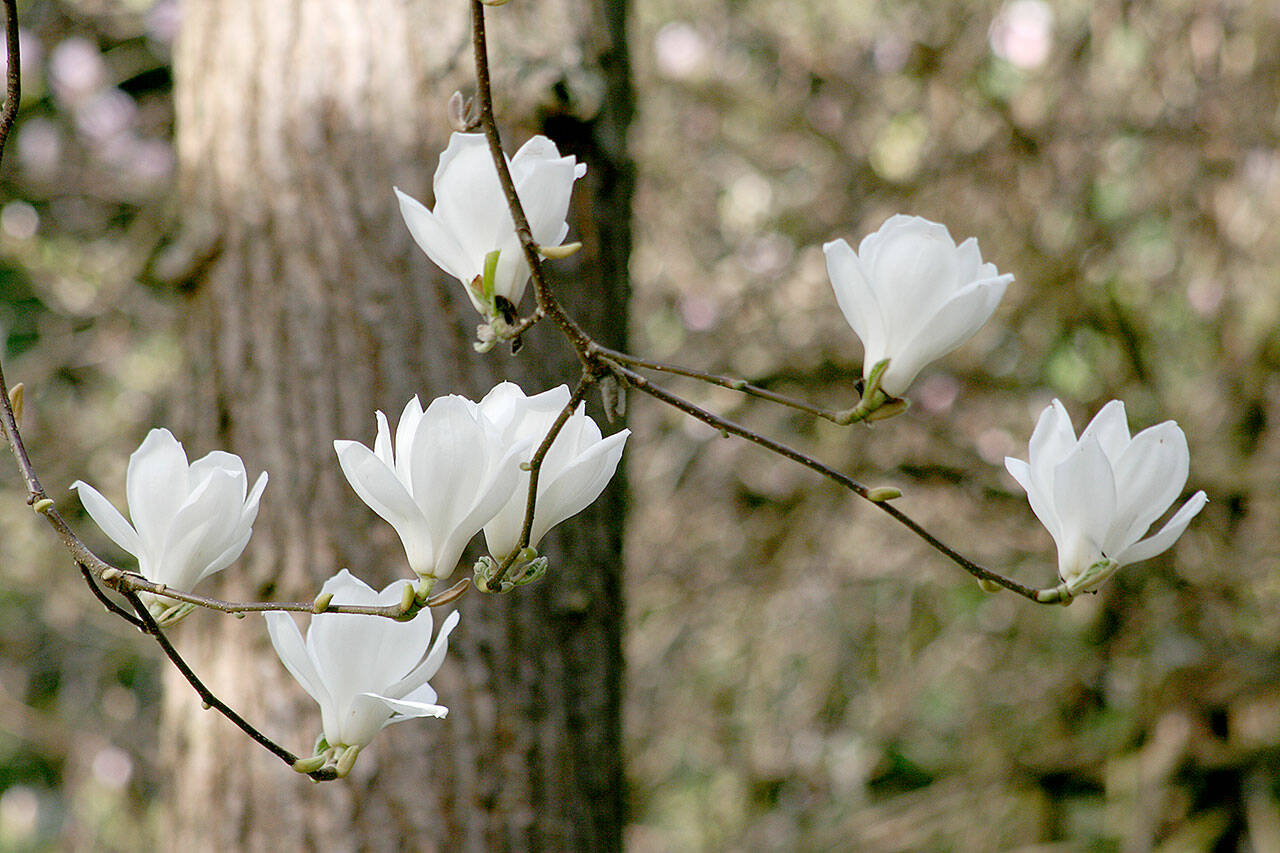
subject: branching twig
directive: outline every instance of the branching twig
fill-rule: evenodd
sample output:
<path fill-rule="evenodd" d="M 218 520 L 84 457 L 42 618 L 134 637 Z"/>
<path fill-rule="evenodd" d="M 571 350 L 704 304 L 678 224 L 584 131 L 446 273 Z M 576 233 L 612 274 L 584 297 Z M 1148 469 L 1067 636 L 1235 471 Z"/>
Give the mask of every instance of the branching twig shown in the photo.
<path fill-rule="evenodd" d="M 80 568 L 86 583 L 93 594 L 104 606 L 111 613 L 123 619 L 141 630 L 146 631 L 145 623 L 110 599 L 100 588 L 94 575 L 88 567 L 80 564 Z"/>

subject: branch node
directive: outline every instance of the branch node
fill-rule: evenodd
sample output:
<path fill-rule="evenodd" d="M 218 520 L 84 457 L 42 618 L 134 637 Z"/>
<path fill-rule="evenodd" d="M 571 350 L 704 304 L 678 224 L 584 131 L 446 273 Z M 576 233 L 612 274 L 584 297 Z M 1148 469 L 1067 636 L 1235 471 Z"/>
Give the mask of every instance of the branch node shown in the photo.
<path fill-rule="evenodd" d="M 47 497 L 41 497 L 32 504 L 33 510 L 37 513 L 43 514 L 54 506 L 54 501 Z"/>

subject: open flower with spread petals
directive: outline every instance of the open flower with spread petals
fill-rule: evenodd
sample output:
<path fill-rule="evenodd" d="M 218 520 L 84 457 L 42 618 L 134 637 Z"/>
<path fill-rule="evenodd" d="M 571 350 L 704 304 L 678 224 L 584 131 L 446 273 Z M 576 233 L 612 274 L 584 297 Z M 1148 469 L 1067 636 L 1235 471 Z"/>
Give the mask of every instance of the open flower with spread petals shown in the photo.
<path fill-rule="evenodd" d="M 1040 417 L 1030 440 L 1028 462 L 1010 457 L 1005 460 L 1008 471 L 1026 491 L 1032 510 L 1052 535 L 1058 548 L 1060 577 L 1071 594 L 1093 589 L 1121 566 L 1151 558 L 1170 548 L 1207 501 L 1204 491 L 1195 492 L 1156 534 L 1144 539 L 1145 533 L 1181 493 L 1189 473 L 1189 453 L 1185 435 L 1174 421 L 1167 421 L 1130 436 L 1123 402 L 1113 400 L 1101 409 L 1077 440 L 1070 418 L 1060 401 L 1054 400 Z"/>
<path fill-rule="evenodd" d="M 530 274 L 484 134 L 454 132 L 434 174 L 435 209 L 431 210 L 396 188 L 403 217 L 416 243 L 441 269 L 462 281 L 476 309 L 490 319 L 501 316 L 494 297 L 503 297 L 514 309 L 523 295 Z M 570 156 L 561 156 L 554 143 L 544 136 L 535 136 L 525 143 L 509 161 L 511 175 L 530 226 L 533 239 L 540 246 L 559 246 L 569 230 L 565 220 L 574 181 L 584 175 L 587 167 Z M 499 252 L 489 291 L 484 282 L 486 258 L 494 251 Z"/>
<path fill-rule="evenodd" d="M 79 480 L 72 485 L 89 515 L 117 545 L 138 559 L 140 573 L 149 580 L 184 591 L 191 591 L 202 579 L 225 568 L 242 553 L 248 542 L 268 476 L 262 472 L 250 491 L 245 467 L 238 455 L 216 450 L 189 465 L 182 444 L 166 429 L 152 429 L 130 458 L 126 475 L 126 499 L 132 524 L 93 487 Z M 149 609 L 163 623 L 175 622 L 191 609 L 189 605 L 142 592 Z"/>
<path fill-rule="evenodd" d="M 445 619 L 432 645 L 433 619 L 430 608 L 423 608 L 410 620 L 401 623 L 384 617 L 350 614 L 322 613 L 312 616 L 305 639 L 291 616 L 281 612 L 265 613 L 272 644 L 286 668 L 320 706 L 324 737 L 318 753 L 338 762 L 339 775 L 344 775 L 358 752 L 386 725 L 415 717 L 445 717 L 448 709 L 437 704 L 437 695 L 428 682 L 440 668 L 447 650 L 449 635 L 460 619 L 456 611 Z M 331 604 L 378 606 L 399 605 L 410 581 L 397 581 L 378 593 L 344 569 L 324 583 L 321 595 L 331 594 Z"/>
<path fill-rule="evenodd" d="M 533 522 L 528 546 L 535 548 L 550 528 L 583 510 L 597 498 L 614 475 L 630 431 L 624 429 L 604 439 L 597 424 L 585 412 L 585 404 L 580 404 L 562 427 L 541 463 Z M 480 409 L 501 431 L 504 442 L 510 445 L 523 444 L 528 448 L 519 456 L 522 463 L 530 460 L 571 397 L 568 387 L 563 386 L 529 397 L 516 384 L 505 382 L 495 387 L 479 404 Z M 490 553 L 501 561 L 518 546 L 526 511 L 530 472 L 521 471 L 519 480 L 509 500 L 483 528 Z"/>
<path fill-rule="evenodd" d="M 956 245 L 945 226 L 919 217 L 898 214 L 888 219 L 879 230 L 863 238 L 856 253 L 843 239 L 824 244 L 828 272 L 841 311 L 864 345 L 864 378 L 870 378 L 877 363 L 889 361 L 878 386 L 888 397 L 900 397 L 925 365 L 950 352 L 971 337 L 991 317 L 1013 275 L 1000 275 L 993 264 L 983 262 L 975 238 Z"/>
<path fill-rule="evenodd" d="M 522 444 L 508 445 L 475 403 L 455 394 L 435 399 L 424 412 L 416 396 L 404 408 L 393 439 L 385 414 L 377 412 L 377 435 L 372 450 L 354 441 L 334 441 L 343 473 L 361 500 L 395 528 L 403 543 L 412 570 L 422 579 L 446 579 L 453 571 L 468 541 L 492 518 L 510 496 L 519 475 L 517 455 L 526 448 Z"/>

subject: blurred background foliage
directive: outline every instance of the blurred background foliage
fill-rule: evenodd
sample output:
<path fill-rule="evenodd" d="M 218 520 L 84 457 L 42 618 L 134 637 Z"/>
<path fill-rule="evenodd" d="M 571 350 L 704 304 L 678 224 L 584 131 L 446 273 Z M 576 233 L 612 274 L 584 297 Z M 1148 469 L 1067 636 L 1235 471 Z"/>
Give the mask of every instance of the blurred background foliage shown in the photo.
<path fill-rule="evenodd" d="M 1280 850 L 1280 193 L 1280 6 L 1251 0 L 931 2 L 848 0 L 633 0 L 632 40 L 638 91 L 634 349 L 654 357 L 746 376 L 777 390 L 836 406 L 850 402 L 861 351 L 830 295 L 820 245 L 839 236 L 855 242 L 900 210 L 947 223 L 956 239 L 978 235 L 985 258 L 1018 277 L 992 323 L 971 343 L 921 374 L 906 416 L 872 427 L 839 428 L 692 383 L 682 393 L 872 483 L 902 487 L 901 507 L 972 557 L 1034 586 L 1053 583 L 1053 546 L 1001 464 L 1006 454 L 1023 456 L 1035 415 L 1057 395 L 1081 424 L 1109 399 L 1124 399 L 1134 431 L 1172 417 L 1187 431 L 1193 461 L 1188 491 L 1204 487 L 1212 501 L 1172 552 L 1118 574 L 1100 593 L 1062 609 L 989 594 L 889 519 L 803 471 L 637 399 L 633 408 L 628 732 L 634 849 L 1057 850 Z M 28 383 L 28 437 L 47 488 L 73 513 L 65 486 L 79 477 L 118 494 L 128 453 L 161 417 L 166 389 L 180 381 L 174 297 L 161 286 L 172 167 L 169 49 L 180 9 L 169 0 L 36 0 L 23 4 L 24 111 L 0 176 L 0 326 L 9 378 Z M 153 736 L 158 672 L 153 651 L 91 602 L 8 476 L 0 500 L 0 850 L 146 848 L 158 815 Z"/>

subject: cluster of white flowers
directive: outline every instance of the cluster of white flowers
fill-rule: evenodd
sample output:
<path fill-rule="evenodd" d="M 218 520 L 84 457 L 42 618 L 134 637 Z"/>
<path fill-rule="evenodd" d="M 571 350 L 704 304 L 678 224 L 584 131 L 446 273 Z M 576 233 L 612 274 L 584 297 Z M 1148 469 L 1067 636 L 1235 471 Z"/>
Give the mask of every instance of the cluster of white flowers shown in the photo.
<path fill-rule="evenodd" d="M 531 476 L 528 463 L 572 398 L 565 386 L 531 396 L 505 381 L 477 403 L 457 395 L 437 398 L 424 409 L 416 396 L 404 407 L 393 435 L 387 416 L 377 411 L 373 447 L 343 439 L 334 443 L 342 471 L 361 500 L 396 529 L 417 582 L 411 594 L 422 602 L 434 583 L 451 575 L 471 539 L 483 529 L 491 557 L 487 565 L 518 559 L 526 567 L 538 562 L 536 547 L 549 529 L 594 502 L 615 473 L 629 430 L 605 437 L 581 404 L 569 415 L 541 462 L 527 552 L 520 552 Z M 1034 428 L 1026 461 L 1008 458 L 1006 464 L 1058 546 L 1059 572 L 1067 597 L 1093 589 L 1121 565 L 1148 559 L 1170 547 L 1207 501 L 1203 491 L 1192 496 L 1154 536 L 1142 537 L 1180 494 L 1189 475 L 1186 437 L 1172 420 L 1130 436 L 1122 403 L 1107 403 L 1078 439 L 1063 405 L 1055 399 Z M 991 317 L 1012 278 L 983 261 L 974 238 L 957 245 L 943 225 L 899 214 L 862 240 L 856 252 L 842 239 L 823 246 L 837 304 L 864 345 L 863 413 L 906 406 L 900 399 L 924 366 L 962 345 Z M 289 671 L 321 706 L 324 734 L 307 768 L 334 761 L 341 775 L 381 727 L 404 718 L 445 714 L 428 682 L 440 667 L 457 614 L 447 617 L 433 645 L 430 609 L 424 608 L 408 622 L 332 613 L 314 615 L 305 640 L 291 617 L 279 612 L 267 616 L 272 642 Z M 240 458 L 217 451 L 189 465 L 182 447 L 167 430 L 153 430 L 129 461 L 126 489 L 132 525 L 90 485 L 75 483 L 87 512 L 119 546 L 137 557 L 144 577 L 185 591 L 237 559 L 247 543 L 267 476 L 264 472 L 251 489 Z M 530 275 L 483 135 L 454 133 L 434 175 L 434 211 L 396 189 L 402 213 L 415 241 L 438 266 L 462 282 L 474 306 L 492 327 L 515 316 Z M 586 169 L 539 135 L 526 143 L 508 163 L 535 242 L 544 248 L 564 241 L 570 193 Z M 323 584 L 333 603 L 387 605 L 407 600 L 407 579 L 376 592 L 344 570 Z M 188 608 L 151 595 L 148 607 L 164 622 L 176 621 Z"/>
<path fill-rule="evenodd" d="M 376 412 L 377 432 L 372 450 L 355 441 L 334 441 L 341 469 L 358 496 L 396 529 L 422 590 L 453 573 L 465 547 L 483 527 L 494 564 L 510 557 L 521 541 L 530 476 L 527 465 L 572 397 L 566 385 L 528 397 L 517 385 L 503 381 L 478 403 L 456 395 L 437 398 L 424 410 L 416 396 L 404 407 L 394 437 L 384 413 Z M 445 716 L 428 681 L 441 664 L 457 614 L 447 617 L 433 646 L 430 608 L 423 608 L 408 622 L 350 614 L 323 613 L 313 616 L 305 643 L 293 619 L 285 613 L 266 614 L 273 645 L 289 671 L 321 706 L 324 734 L 315 758 L 333 764 L 343 776 L 360 749 L 385 725 L 415 716 Z M 202 579 L 230 565 L 245 549 L 268 476 L 264 471 L 250 490 L 241 458 L 218 450 L 189 465 L 183 447 L 167 429 L 155 429 L 131 456 L 126 476 L 126 496 L 132 524 L 92 486 L 78 481 L 74 484 L 88 513 L 116 544 L 137 558 L 142 576 L 180 591 L 191 591 Z M 536 546 L 553 526 L 583 510 L 598 497 L 615 473 L 630 430 L 625 429 L 605 438 L 581 403 L 567 418 L 542 461 L 527 561 L 536 556 Z M 325 583 L 320 594 L 334 604 L 395 606 L 405 601 L 407 579 L 376 592 L 344 569 Z M 148 608 L 162 625 L 179 621 L 193 606 L 145 592 Z"/>

